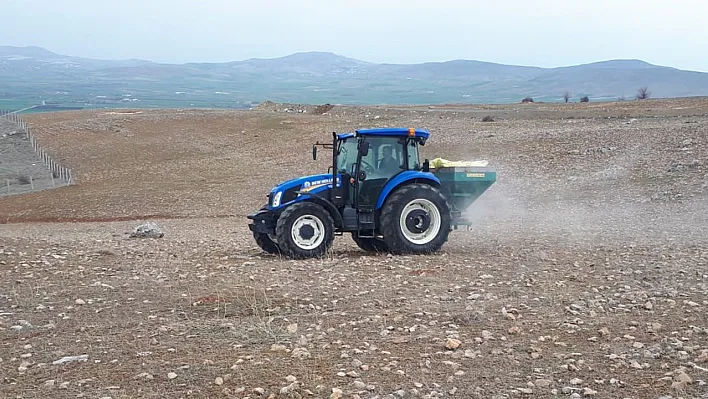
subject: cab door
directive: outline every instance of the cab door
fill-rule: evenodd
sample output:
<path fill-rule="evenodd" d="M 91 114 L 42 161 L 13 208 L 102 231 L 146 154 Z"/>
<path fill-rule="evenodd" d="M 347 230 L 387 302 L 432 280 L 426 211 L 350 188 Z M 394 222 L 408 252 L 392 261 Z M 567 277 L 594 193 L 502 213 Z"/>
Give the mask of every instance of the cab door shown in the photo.
<path fill-rule="evenodd" d="M 359 210 L 374 210 L 379 196 L 385 185 L 391 178 L 407 169 L 407 160 L 405 154 L 405 138 L 394 137 L 390 136 L 370 136 L 364 138 L 369 144 L 369 152 L 364 156 L 360 156 L 359 165 L 359 177 L 354 191 L 356 192 L 356 205 Z M 394 159 L 390 162 L 385 162 L 385 157 L 389 160 Z"/>

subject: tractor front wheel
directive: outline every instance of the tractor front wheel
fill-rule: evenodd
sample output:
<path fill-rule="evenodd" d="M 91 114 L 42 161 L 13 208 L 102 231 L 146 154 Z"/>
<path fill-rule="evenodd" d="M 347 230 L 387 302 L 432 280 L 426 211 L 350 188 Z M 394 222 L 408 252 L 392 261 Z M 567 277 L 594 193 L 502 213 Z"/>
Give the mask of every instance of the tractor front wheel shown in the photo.
<path fill-rule="evenodd" d="M 402 187 L 394 192 L 387 200 L 381 212 L 381 230 L 386 244 L 391 252 L 399 254 L 420 254 L 438 252 L 447 240 L 451 229 L 451 212 L 447 200 L 437 188 L 426 184 L 413 183 Z"/>
<path fill-rule="evenodd" d="M 294 259 L 301 259 L 319 257 L 325 254 L 332 244 L 334 239 L 334 221 L 328 212 L 321 206 L 312 202 L 298 202 L 284 210 L 278 219 L 276 227 L 276 234 L 278 246 L 283 254 Z"/>

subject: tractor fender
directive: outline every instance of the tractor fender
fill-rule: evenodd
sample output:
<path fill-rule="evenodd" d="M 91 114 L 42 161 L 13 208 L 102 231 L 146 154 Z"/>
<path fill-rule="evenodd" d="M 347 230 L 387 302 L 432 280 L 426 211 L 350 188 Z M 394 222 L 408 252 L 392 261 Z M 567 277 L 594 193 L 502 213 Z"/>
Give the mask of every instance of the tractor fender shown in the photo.
<path fill-rule="evenodd" d="M 343 219 L 340 213 L 334 205 L 327 199 L 323 197 L 316 193 L 299 191 L 297 191 L 294 193 L 304 196 L 309 196 L 312 201 L 324 207 L 332 217 L 334 221 L 335 227 L 340 228 L 344 225 Z"/>
<path fill-rule="evenodd" d="M 433 173 L 417 171 L 404 171 L 395 176 L 385 184 L 377 199 L 376 208 L 378 210 L 383 206 L 390 193 L 399 187 L 411 183 L 419 183 L 428 184 L 438 188 L 441 184 L 439 179 Z"/>

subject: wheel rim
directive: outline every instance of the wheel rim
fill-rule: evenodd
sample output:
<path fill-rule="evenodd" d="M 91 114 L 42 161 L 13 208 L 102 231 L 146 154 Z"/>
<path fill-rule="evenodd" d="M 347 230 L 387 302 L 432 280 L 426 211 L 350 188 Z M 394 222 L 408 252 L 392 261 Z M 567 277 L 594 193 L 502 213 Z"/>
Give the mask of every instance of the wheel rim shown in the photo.
<path fill-rule="evenodd" d="M 324 240 L 325 231 L 323 222 L 318 217 L 311 215 L 303 215 L 294 222 L 291 229 L 291 236 L 295 244 L 300 248 L 306 250 L 311 250 L 318 247 Z"/>
<path fill-rule="evenodd" d="M 438 208 L 430 201 L 426 199 L 414 199 L 405 206 L 400 217 L 400 229 L 407 240 L 417 245 L 427 244 L 435 238 L 440 230 L 441 224 L 441 217 Z"/>

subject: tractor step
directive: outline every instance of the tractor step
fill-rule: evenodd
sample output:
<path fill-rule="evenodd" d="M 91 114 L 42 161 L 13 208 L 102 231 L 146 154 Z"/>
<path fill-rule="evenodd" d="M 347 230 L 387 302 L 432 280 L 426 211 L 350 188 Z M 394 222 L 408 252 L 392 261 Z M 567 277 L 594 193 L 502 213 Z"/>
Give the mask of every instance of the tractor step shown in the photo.
<path fill-rule="evenodd" d="M 372 209 L 360 209 L 358 213 L 358 230 L 360 238 L 371 238 L 375 237 L 375 231 L 376 227 L 375 220 L 375 211 Z"/>

